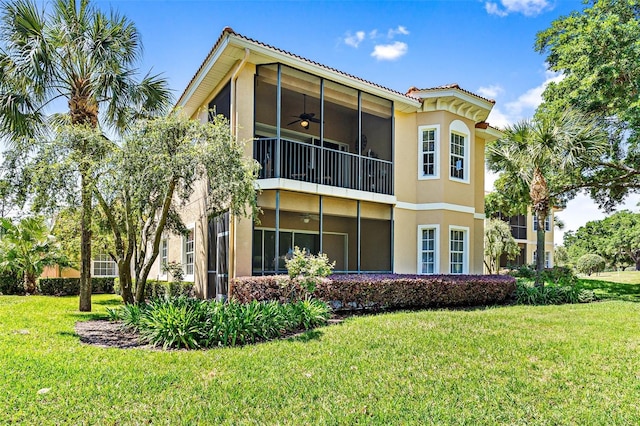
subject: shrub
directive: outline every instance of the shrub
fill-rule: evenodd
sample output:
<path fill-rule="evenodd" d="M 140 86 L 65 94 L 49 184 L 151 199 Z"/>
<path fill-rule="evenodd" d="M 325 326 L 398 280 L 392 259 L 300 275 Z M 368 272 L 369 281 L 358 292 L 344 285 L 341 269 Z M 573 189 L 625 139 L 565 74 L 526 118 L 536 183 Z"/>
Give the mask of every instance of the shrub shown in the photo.
<path fill-rule="evenodd" d="M 139 321 L 139 329 L 143 339 L 154 345 L 161 345 L 165 348 L 169 347 L 194 349 L 200 347 L 201 337 L 205 331 L 206 317 L 206 301 L 181 297 L 172 299 L 155 299 L 145 306 Z"/>
<path fill-rule="evenodd" d="M 145 298 L 150 299 L 158 297 L 176 297 L 180 296 L 193 297 L 195 296 L 194 282 L 183 282 L 170 281 L 148 280 L 145 286 Z M 119 281 L 116 277 L 114 284 L 114 292 L 117 294 L 121 294 Z"/>
<path fill-rule="evenodd" d="M 326 254 L 320 253 L 316 256 L 303 251 L 295 245 L 294 249 L 292 259 L 285 259 L 285 264 L 290 278 L 298 280 L 303 290 L 309 294 L 313 293 L 320 279 L 330 275 L 336 263 L 330 263 Z"/>
<path fill-rule="evenodd" d="M 592 291 L 581 288 L 578 284 L 568 285 L 559 285 L 553 284 L 542 287 L 535 287 L 532 281 L 518 280 L 516 287 L 516 303 L 527 305 L 546 305 L 584 303 L 591 302 L 597 299 Z"/>
<path fill-rule="evenodd" d="M 80 282 L 80 278 L 71 278 L 65 277 L 63 278 L 41 278 L 38 283 L 41 293 L 44 295 L 64 296 L 71 295 L 79 295 Z M 92 277 L 92 293 L 97 294 L 105 293 L 110 294 L 114 294 L 114 282 L 115 278 L 111 277 Z"/>
<path fill-rule="evenodd" d="M 0 294 L 5 295 L 24 295 L 25 293 L 24 283 L 22 277 L 15 274 L 10 273 L 0 274 Z"/>
<path fill-rule="evenodd" d="M 561 285 L 572 285 L 577 283 L 578 279 L 577 277 L 571 268 L 562 266 L 554 266 L 553 268 L 549 268 L 544 270 L 542 276 L 544 282 L 549 283 Z"/>
<path fill-rule="evenodd" d="M 601 272 L 604 270 L 606 262 L 603 258 L 598 255 L 594 254 L 585 254 L 578 259 L 576 263 L 576 268 L 579 272 L 590 276 L 593 273 Z"/>
<path fill-rule="evenodd" d="M 329 316 L 328 307 L 322 302 L 315 300 L 308 300 L 287 304 L 281 304 L 277 302 L 253 302 L 242 304 L 233 301 L 228 303 L 201 300 L 185 297 L 152 299 L 148 304 L 122 306 L 109 312 L 110 318 L 123 321 L 126 327 L 140 332 L 143 340 L 155 345 L 166 347 L 192 349 L 206 347 L 241 345 L 274 338 L 298 330 L 312 328 L 326 323 Z"/>
<path fill-rule="evenodd" d="M 388 274 L 377 275 L 364 274 L 360 275 L 334 275 L 319 282 L 313 294 L 314 298 L 327 302 L 335 310 L 384 309 L 416 308 L 446 306 L 467 306 L 503 303 L 509 300 L 515 291 L 515 280 L 512 276 L 436 275 L 425 276 Z M 296 281 L 284 276 L 270 276 L 266 277 L 243 277 L 235 279 L 232 284 L 230 297 L 234 300 L 245 303 L 255 300 L 259 301 L 274 300 L 285 302 L 291 300 L 290 296 L 301 285 Z"/>

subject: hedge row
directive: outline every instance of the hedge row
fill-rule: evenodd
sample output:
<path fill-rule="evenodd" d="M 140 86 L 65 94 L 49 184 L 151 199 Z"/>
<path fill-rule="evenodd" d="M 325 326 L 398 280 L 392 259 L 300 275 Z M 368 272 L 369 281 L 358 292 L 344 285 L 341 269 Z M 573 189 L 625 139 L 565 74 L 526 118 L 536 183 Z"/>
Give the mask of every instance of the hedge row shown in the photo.
<path fill-rule="evenodd" d="M 2 274 L 0 277 L 0 294 L 5 295 L 25 295 L 24 283 L 23 278 L 19 276 L 12 274 Z"/>
<path fill-rule="evenodd" d="M 409 275 L 387 274 L 377 275 L 364 274 L 360 275 L 335 275 L 320 281 L 312 296 L 329 303 L 333 310 L 389 309 L 452 306 L 471 306 L 501 304 L 511 300 L 516 290 L 516 281 L 512 276 L 484 275 Z M 285 302 L 292 300 L 304 293 L 298 283 L 286 276 L 267 276 L 263 277 L 241 277 L 232 281 L 231 298 L 240 302 L 274 300 Z"/>
<path fill-rule="evenodd" d="M 194 283 L 184 281 L 180 282 L 153 280 L 147 280 L 145 288 L 145 298 L 149 299 L 168 296 L 175 297 L 184 296 L 191 297 L 195 297 Z M 119 281 L 116 277 L 115 284 L 115 292 L 120 295 Z"/>
<path fill-rule="evenodd" d="M 64 296 L 71 295 L 79 295 L 80 285 L 80 278 L 42 278 L 38 280 L 39 292 L 44 295 Z M 114 282 L 115 278 L 111 277 L 91 277 L 92 289 L 92 293 L 97 294 L 101 293 L 108 294 L 114 294 Z"/>

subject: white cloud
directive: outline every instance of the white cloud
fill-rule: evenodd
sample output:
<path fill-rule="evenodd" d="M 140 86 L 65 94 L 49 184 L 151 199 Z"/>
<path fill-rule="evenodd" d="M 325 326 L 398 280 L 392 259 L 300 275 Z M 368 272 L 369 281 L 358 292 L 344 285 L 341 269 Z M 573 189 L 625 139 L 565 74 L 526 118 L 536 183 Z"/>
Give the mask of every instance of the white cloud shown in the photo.
<path fill-rule="evenodd" d="M 392 61 L 398 59 L 407 53 L 408 49 L 408 45 L 403 42 L 396 41 L 395 43 L 384 45 L 376 45 L 371 55 L 378 60 L 385 60 Z"/>
<path fill-rule="evenodd" d="M 494 107 L 487 120 L 488 122 L 497 127 L 503 127 L 516 122 L 525 118 L 531 117 L 542 101 L 542 95 L 547 85 L 553 82 L 559 82 L 564 78 L 562 74 L 546 71 L 545 75 L 545 79 L 539 86 L 529 89 L 515 100 L 504 104 L 504 111 L 502 106 L 498 106 Z M 479 93 L 482 89 L 481 87 L 478 91 Z"/>
<path fill-rule="evenodd" d="M 406 27 L 400 25 L 395 29 L 389 29 L 387 35 L 388 39 L 392 39 L 397 35 L 407 35 L 410 33 L 409 32 L 406 28 Z"/>
<path fill-rule="evenodd" d="M 504 17 L 508 15 L 508 13 L 498 8 L 498 4 L 490 2 L 486 2 L 485 5 L 485 9 L 489 15 L 496 15 L 502 17 Z"/>
<path fill-rule="evenodd" d="M 494 99 L 504 92 L 504 89 L 499 85 L 490 85 L 492 86 L 484 87 L 480 87 L 476 92 L 482 96 L 489 98 Z"/>
<path fill-rule="evenodd" d="M 499 4 L 495 2 L 487 1 L 485 4 L 485 9 L 487 13 L 503 17 L 511 13 L 520 13 L 526 16 L 536 16 L 547 10 L 551 10 L 554 5 L 547 0 L 499 0 Z"/>
<path fill-rule="evenodd" d="M 365 32 L 363 31 L 358 31 L 353 35 L 349 32 L 347 33 L 344 39 L 344 43 L 349 46 L 356 48 L 358 48 L 359 44 L 365 39 Z"/>

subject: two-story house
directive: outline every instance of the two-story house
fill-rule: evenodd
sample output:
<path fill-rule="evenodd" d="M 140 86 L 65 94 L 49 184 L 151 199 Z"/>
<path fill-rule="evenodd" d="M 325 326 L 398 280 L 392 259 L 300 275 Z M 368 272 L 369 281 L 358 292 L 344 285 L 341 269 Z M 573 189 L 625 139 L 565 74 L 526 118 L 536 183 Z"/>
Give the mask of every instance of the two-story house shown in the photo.
<path fill-rule="evenodd" d="M 207 298 L 226 293 L 229 277 L 285 273 L 285 259 L 295 245 L 314 253 L 323 252 L 335 263 L 335 272 L 355 273 L 388 272 L 418 274 L 479 274 L 483 273 L 484 186 L 484 144 L 501 135 L 485 121 L 495 102 L 452 85 L 398 92 L 246 37 L 226 27 L 176 104 L 193 119 L 208 120 L 211 109 L 228 117 L 237 139 L 247 141 L 246 154 L 262 165 L 258 181 L 259 223 L 226 215 L 209 222 L 204 215 L 206 198 L 197 193 L 181 213 L 192 231 L 185 237 L 169 235 L 162 243 L 159 263 L 174 261 L 184 264 L 186 279 L 194 280 L 201 295 Z M 157 277 L 164 278 L 160 266 Z"/>
<path fill-rule="evenodd" d="M 515 259 L 507 259 L 506 255 L 503 255 L 500 260 L 500 266 L 501 268 L 535 264 L 537 259 L 537 221 L 536 216 L 532 214 L 529 208 L 527 214 L 523 214 L 511 216 L 497 216 L 510 225 L 512 235 L 520 248 L 520 252 Z M 563 209 L 560 207 L 554 207 L 550 212 L 545 221 L 545 247 L 544 262 L 545 268 L 552 268 L 554 265 L 554 245 L 555 213 Z"/>

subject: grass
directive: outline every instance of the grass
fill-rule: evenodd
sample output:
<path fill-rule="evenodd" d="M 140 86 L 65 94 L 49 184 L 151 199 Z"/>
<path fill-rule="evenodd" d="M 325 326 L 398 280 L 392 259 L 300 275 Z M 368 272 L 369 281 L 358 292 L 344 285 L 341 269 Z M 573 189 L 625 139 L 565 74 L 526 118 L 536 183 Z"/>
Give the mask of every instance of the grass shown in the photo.
<path fill-rule="evenodd" d="M 591 276 L 581 276 L 582 284 L 584 288 L 594 290 L 597 296 L 604 299 L 610 299 L 627 300 L 636 302 L 640 302 L 640 271 L 630 270 L 619 272 L 606 272 L 595 274 Z"/>
<path fill-rule="evenodd" d="M 637 424 L 640 420 L 640 321 L 640 304 L 623 301 L 609 301 L 591 304 L 534 307 L 514 306 L 475 310 L 402 312 L 350 318 L 340 325 L 320 328 L 296 338 L 250 346 L 202 351 L 170 351 L 105 349 L 81 344 L 74 332 L 74 322 L 103 315 L 105 307 L 119 304 L 118 297 L 94 296 L 94 314 L 77 313 L 77 298 L 0 296 L 0 424 L 304 424 Z"/>

